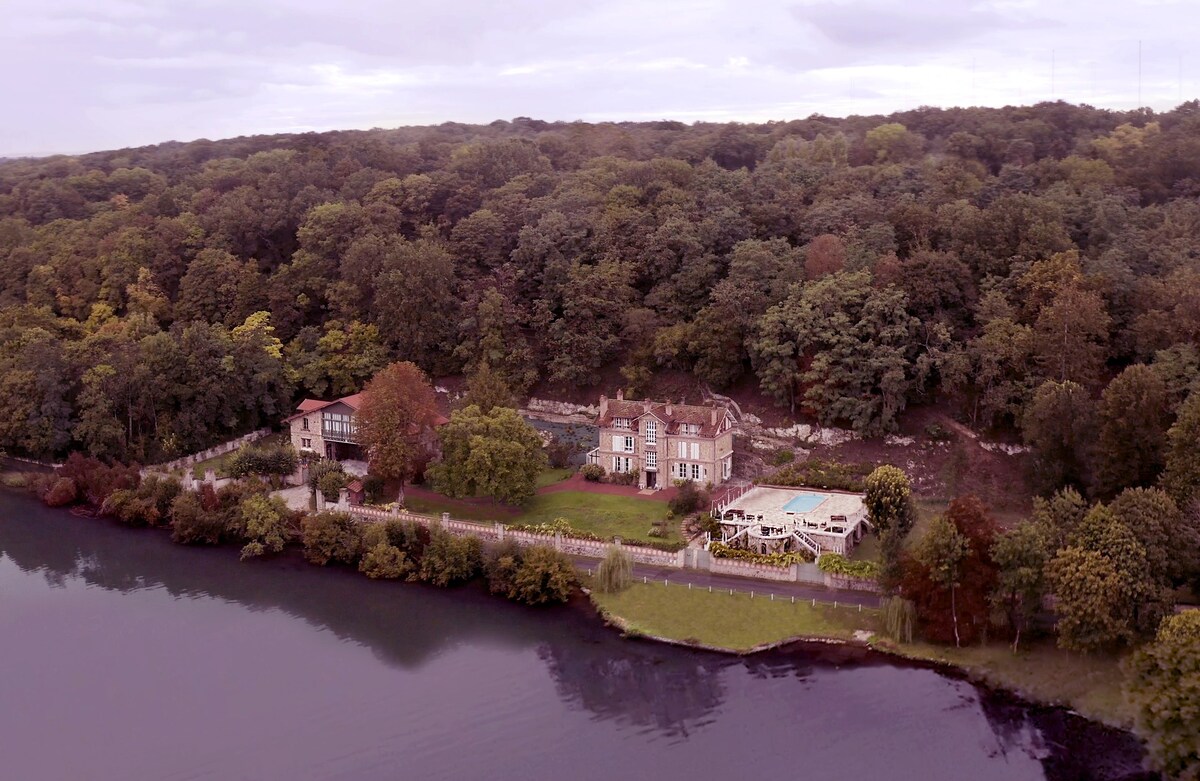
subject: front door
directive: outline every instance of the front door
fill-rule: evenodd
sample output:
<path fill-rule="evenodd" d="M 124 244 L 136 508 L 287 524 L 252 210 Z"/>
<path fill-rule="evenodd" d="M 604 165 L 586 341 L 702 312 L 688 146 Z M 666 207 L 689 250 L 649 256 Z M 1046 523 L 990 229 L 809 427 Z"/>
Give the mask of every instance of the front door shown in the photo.
<path fill-rule="evenodd" d="M 656 487 L 656 481 L 657 471 L 646 471 L 646 488 L 652 488 Z"/>

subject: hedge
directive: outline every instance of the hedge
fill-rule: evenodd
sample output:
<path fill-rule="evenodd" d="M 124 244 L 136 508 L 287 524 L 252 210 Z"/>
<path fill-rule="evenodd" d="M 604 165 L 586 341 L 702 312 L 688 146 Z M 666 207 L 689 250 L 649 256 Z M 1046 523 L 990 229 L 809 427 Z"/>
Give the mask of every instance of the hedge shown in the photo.
<path fill-rule="evenodd" d="M 818 562 L 819 569 L 823 572 L 865 579 L 877 579 L 880 572 L 880 563 L 873 561 L 853 561 L 840 554 L 830 553 L 821 556 Z"/>

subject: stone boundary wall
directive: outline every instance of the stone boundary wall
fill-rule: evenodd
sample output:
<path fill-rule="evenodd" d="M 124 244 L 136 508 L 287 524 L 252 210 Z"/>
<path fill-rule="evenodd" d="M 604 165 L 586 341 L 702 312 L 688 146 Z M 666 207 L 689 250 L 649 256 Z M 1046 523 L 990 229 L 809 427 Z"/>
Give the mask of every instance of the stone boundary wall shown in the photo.
<path fill-rule="evenodd" d="M 192 466 L 198 463 L 238 449 L 244 445 L 266 437 L 271 431 L 267 428 L 262 428 L 235 439 L 209 448 L 203 451 L 160 464 L 145 467 L 141 471 L 142 478 L 153 472 L 170 472 L 175 470 Z"/>
<path fill-rule="evenodd" d="M 710 573 L 769 580 L 795 582 L 796 576 L 792 566 L 781 567 L 740 560 L 715 557 L 711 559 L 709 569 Z"/>
<path fill-rule="evenodd" d="M 680 569 L 688 567 L 715 574 L 779 582 L 804 582 L 836 589 L 874 592 L 878 589 L 875 581 L 820 572 L 815 563 L 803 563 L 782 567 L 711 556 L 705 551 L 691 551 L 687 549 L 671 552 L 643 546 L 623 544 L 622 548 L 634 562 L 655 566 Z M 559 534 L 547 535 L 509 529 L 501 523 L 481 523 L 454 519 L 445 514 L 441 518 L 394 509 L 390 510 L 349 504 L 344 491 L 342 500 L 328 508 L 347 512 L 363 521 L 381 522 L 393 519 L 417 523 L 426 526 L 439 522 L 446 531 L 457 536 L 474 536 L 484 541 L 497 542 L 511 540 L 523 547 L 541 545 L 553 548 L 569 555 L 600 560 L 606 555 L 612 543 L 570 537 Z M 327 508 L 318 493 L 318 511 Z"/>

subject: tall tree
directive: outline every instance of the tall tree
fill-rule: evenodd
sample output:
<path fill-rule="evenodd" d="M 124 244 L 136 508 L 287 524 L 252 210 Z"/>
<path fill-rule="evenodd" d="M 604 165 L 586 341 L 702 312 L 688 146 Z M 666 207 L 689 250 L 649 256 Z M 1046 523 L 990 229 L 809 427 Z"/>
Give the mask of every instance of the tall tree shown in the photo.
<path fill-rule="evenodd" d="M 1181 508 L 1190 508 L 1200 494 L 1200 393 L 1191 393 L 1180 408 L 1175 422 L 1168 431 L 1165 467 L 1161 481 L 1162 486 Z"/>
<path fill-rule="evenodd" d="M 442 444 L 442 459 L 428 470 L 430 479 L 443 492 L 452 497 L 486 496 L 507 504 L 518 505 L 527 503 L 535 493 L 537 476 L 545 468 L 546 459 L 541 440 L 536 431 L 513 409 L 497 406 L 485 413 L 479 407 L 472 405 L 453 413 L 450 420 L 439 433 Z"/>
<path fill-rule="evenodd" d="M 997 583 L 992 595 L 992 601 L 1013 636 L 1013 651 L 1017 652 L 1022 632 L 1027 629 L 1042 607 L 1042 601 L 1046 592 L 1045 571 L 1048 556 L 1047 541 L 1042 530 L 1036 524 L 1024 523 L 997 536 L 990 553 L 997 568 Z"/>
<path fill-rule="evenodd" d="M 950 593 L 950 607 L 956 647 L 961 645 L 956 596 L 961 582 L 962 568 L 971 552 L 967 539 L 947 517 L 939 516 L 933 522 L 918 546 L 916 555 L 919 562 L 928 569 L 930 580 Z"/>
<path fill-rule="evenodd" d="M 1154 485 L 1163 466 L 1166 432 L 1169 422 L 1165 387 L 1159 373 L 1145 364 L 1136 364 L 1127 368 L 1109 383 L 1102 395 L 1097 410 L 1098 439 L 1097 458 L 1097 490 L 1102 497 L 1112 497 L 1126 487 Z"/>
<path fill-rule="evenodd" d="M 412 362 L 392 363 L 376 374 L 364 388 L 356 418 L 358 440 L 367 452 L 371 471 L 383 479 L 408 480 L 429 457 L 427 443 L 437 417 L 436 395 L 424 372 Z"/>
<path fill-rule="evenodd" d="M 1049 492 L 1065 486 L 1072 486 L 1087 491 L 1092 483 L 1092 458 L 1094 443 L 1094 403 L 1082 386 L 1075 383 L 1047 381 L 1037 390 L 1022 419 L 1022 429 L 1025 442 L 1030 447 L 1033 459 L 1034 483 L 1041 492 Z"/>

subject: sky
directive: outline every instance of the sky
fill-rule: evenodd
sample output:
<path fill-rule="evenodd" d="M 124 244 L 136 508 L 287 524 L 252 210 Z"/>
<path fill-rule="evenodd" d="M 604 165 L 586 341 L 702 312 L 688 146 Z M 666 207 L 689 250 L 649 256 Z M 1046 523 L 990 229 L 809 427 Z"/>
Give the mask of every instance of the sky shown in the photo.
<path fill-rule="evenodd" d="M 1200 95 L 1200 48 L 1188 48 L 1200 26 L 1200 0 L 680 0 L 4 0 L 0 5 L 0 156 L 76 153 L 157 143 L 253 134 L 462 122 L 481 123 L 524 116 L 548 120 L 760 121 L 887 112 L 920 106 L 1025 104 L 1054 99 L 1125 110 L 1141 104 L 1163 111 Z"/>

